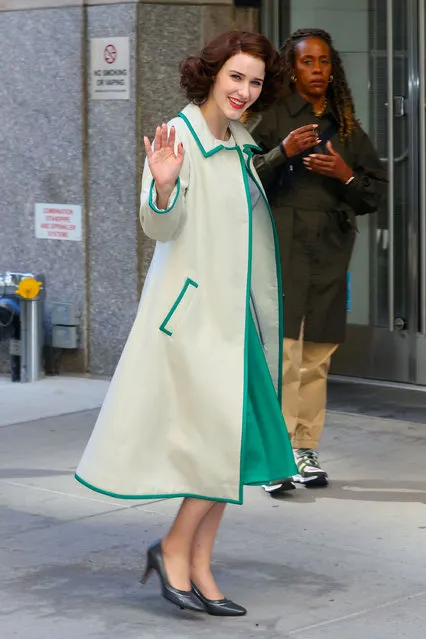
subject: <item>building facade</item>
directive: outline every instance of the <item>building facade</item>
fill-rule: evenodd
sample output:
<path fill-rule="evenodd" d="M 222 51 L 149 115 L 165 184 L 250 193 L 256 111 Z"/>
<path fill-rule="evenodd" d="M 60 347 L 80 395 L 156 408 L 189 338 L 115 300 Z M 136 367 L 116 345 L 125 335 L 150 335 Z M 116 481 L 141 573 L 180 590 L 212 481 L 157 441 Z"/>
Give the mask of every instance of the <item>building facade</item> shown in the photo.
<path fill-rule="evenodd" d="M 4 46 L 0 106 L 0 221 L 0 274 L 9 271 L 43 273 L 46 279 L 46 372 L 68 371 L 110 375 L 115 367 L 135 316 L 143 282 L 153 250 L 152 243 L 142 234 L 138 220 L 138 204 L 143 155 L 143 134 L 152 135 L 157 124 L 176 115 L 186 101 L 179 89 L 178 61 L 196 52 L 213 36 L 232 27 L 258 29 L 258 13 L 255 8 L 235 6 L 232 0 L 150 0 L 0 0 L 0 38 Z M 79 315 L 78 349 L 64 350 L 51 348 L 50 311 L 54 302 L 71 303 Z M 48 229 L 36 228 L 35 204 L 49 204 L 45 211 L 55 211 L 56 205 L 81 206 L 81 239 L 74 241 L 60 238 L 64 225 L 60 215 L 45 216 L 44 227 L 52 225 L 55 236 L 40 238 Z M 105 79 L 104 89 L 112 88 L 106 81 L 125 82 L 129 93 L 113 95 L 93 95 L 95 78 Z M 8 343 L 0 344 L 0 372 L 7 373 L 9 368 Z M 103 74 L 112 72 L 115 54 L 119 63 L 116 76 Z M 106 57 L 99 61 L 99 49 Z"/>
<path fill-rule="evenodd" d="M 359 233 L 350 269 L 349 339 L 334 357 L 334 373 L 426 385 L 426 143 L 425 120 L 425 0 L 263 0 L 259 2 L 234 2 L 226 0 L 127 0 L 0 0 L 0 33 L 3 44 L 3 78 L 0 105 L 1 200 L 0 273 L 8 270 L 44 272 L 47 280 L 47 318 L 51 301 L 73 302 L 80 313 L 79 349 L 60 352 L 60 369 L 111 375 L 132 323 L 153 245 L 140 233 L 137 217 L 139 186 L 142 164 L 142 134 L 151 134 L 158 122 L 173 116 L 185 102 L 179 90 L 177 63 L 214 35 L 232 27 L 260 29 L 280 46 L 289 33 L 300 27 L 320 27 L 330 32 L 342 57 L 362 125 L 367 130 L 389 172 L 388 196 L 379 214 L 359 219 Z M 129 39 L 128 97 L 121 99 L 93 98 L 93 39 L 119 37 Z M 75 242 L 35 238 L 35 204 L 40 203 L 82 205 L 82 240 Z M 0 343 L 0 370 L 7 370 L 8 358 Z"/>

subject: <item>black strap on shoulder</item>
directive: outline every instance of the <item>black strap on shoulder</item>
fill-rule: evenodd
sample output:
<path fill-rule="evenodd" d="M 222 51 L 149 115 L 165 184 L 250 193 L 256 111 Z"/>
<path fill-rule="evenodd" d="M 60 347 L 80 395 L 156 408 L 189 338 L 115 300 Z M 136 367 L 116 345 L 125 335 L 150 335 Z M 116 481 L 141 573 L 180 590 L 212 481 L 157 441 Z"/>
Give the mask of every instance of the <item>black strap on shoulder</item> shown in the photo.
<path fill-rule="evenodd" d="M 339 132 L 339 125 L 336 120 L 333 119 L 329 126 L 327 128 L 321 136 L 320 139 L 320 146 L 324 146 L 328 143 L 327 142 L 331 140 L 333 136 Z"/>

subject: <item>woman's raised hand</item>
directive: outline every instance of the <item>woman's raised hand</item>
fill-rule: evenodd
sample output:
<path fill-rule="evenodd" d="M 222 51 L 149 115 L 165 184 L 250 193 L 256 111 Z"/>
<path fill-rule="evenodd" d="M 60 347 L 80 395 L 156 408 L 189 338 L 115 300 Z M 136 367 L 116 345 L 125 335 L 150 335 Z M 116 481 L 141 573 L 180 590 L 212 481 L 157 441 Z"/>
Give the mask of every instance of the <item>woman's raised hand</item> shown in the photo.
<path fill-rule="evenodd" d="M 154 147 L 152 148 L 148 137 L 144 136 L 144 144 L 150 170 L 155 181 L 158 194 L 167 193 L 171 194 L 178 178 L 183 164 L 184 152 L 182 142 L 178 146 L 176 155 L 174 150 L 175 142 L 175 129 L 172 125 L 168 133 L 167 125 L 164 123 L 157 127 L 154 142 Z"/>

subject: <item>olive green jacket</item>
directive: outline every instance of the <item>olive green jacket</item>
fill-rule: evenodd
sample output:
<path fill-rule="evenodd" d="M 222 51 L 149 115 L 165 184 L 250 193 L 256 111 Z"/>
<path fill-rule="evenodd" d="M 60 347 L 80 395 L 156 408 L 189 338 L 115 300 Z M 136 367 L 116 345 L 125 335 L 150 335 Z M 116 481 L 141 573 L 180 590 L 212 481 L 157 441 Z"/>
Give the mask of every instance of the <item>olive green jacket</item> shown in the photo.
<path fill-rule="evenodd" d="M 305 341 L 340 343 L 345 340 L 347 286 L 347 272 L 357 231 L 356 216 L 377 212 L 386 189 L 387 175 L 368 136 L 358 124 L 347 141 L 340 140 L 336 115 L 330 105 L 319 119 L 313 114 L 312 106 L 297 93 L 293 93 L 247 123 L 247 127 L 263 151 L 254 157 L 254 164 L 267 192 L 275 221 L 280 246 L 284 300 L 284 335 L 289 338 L 298 339 L 303 321 Z M 336 179 L 322 176 L 306 170 L 299 158 L 288 159 L 280 148 L 280 142 L 293 130 L 310 123 L 319 125 L 320 137 L 333 124 L 332 146 L 353 170 L 355 178 L 347 186 Z M 321 147 L 314 152 L 327 152 Z"/>

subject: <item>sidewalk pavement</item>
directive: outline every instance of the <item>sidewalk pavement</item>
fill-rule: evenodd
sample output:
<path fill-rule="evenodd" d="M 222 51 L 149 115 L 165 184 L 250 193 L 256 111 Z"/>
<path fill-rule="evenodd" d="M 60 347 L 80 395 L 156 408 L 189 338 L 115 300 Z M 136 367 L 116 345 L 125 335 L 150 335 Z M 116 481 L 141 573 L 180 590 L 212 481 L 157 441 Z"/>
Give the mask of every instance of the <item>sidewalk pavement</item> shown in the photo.
<path fill-rule="evenodd" d="M 56 377 L 31 385 L 12 384 L 5 379 L 0 383 L 0 639 L 213 639 L 424 639 L 426 623 L 426 587 L 424 573 L 426 538 L 426 425 L 341 412 L 329 414 L 321 457 L 334 482 L 328 489 L 309 490 L 300 488 L 275 501 L 258 488 L 246 489 L 246 505 L 229 507 L 216 546 L 214 572 L 226 594 L 249 608 L 245 618 L 223 619 L 187 613 L 172 607 L 160 597 L 156 576 L 143 589 L 138 582 L 148 544 L 165 534 L 175 512 L 178 501 L 122 502 L 89 492 L 73 480 L 73 472 L 87 440 L 109 382 L 101 380 Z"/>
<path fill-rule="evenodd" d="M 67 377 L 57 376 L 51 376 L 34 383 L 13 383 L 8 378 L 0 377 L 0 427 L 30 421 L 74 413 L 87 410 L 98 409 L 102 402 L 109 384 L 108 380 L 74 376 Z"/>

